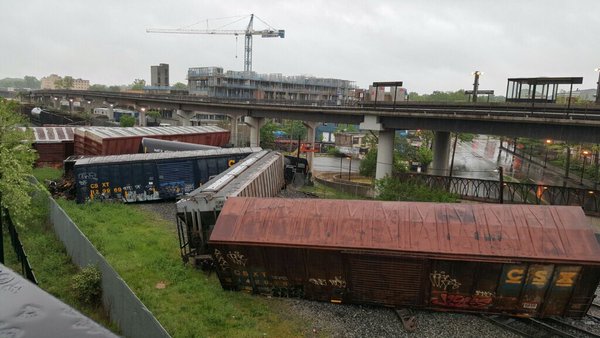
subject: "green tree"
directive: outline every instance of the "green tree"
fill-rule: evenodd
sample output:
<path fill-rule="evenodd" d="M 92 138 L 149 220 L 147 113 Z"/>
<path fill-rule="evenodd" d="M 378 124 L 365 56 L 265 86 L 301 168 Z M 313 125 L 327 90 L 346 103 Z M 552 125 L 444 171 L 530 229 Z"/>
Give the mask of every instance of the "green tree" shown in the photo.
<path fill-rule="evenodd" d="M 135 119 L 133 116 L 129 115 L 122 115 L 120 118 L 120 126 L 123 127 L 133 127 L 135 124 Z"/>
<path fill-rule="evenodd" d="M 119 92 L 121 91 L 121 87 L 119 86 L 113 85 L 108 87 L 108 91 L 115 92 Z"/>
<path fill-rule="evenodd" d="M 427 147 L 423 146 L 422 146 L 420 147 L 419 147 L 416 153 L 416 160 L 421 163 L 422 166 L 427 166 L 432 162 L 433 158 L 433 154 L 432 150 Z"/>
<path fill-rule="evenodd" d="M 188 90 L 188 86 L 185 84 L 180 82 L 176 82 L 172 87 L 173 89 L 178 90 Z"/>
<path fill-rule="evenodd" d="M 62 80 L 63 84 L 63 88 L 68 89 L 69 89 L 73 88 L 74 80 L 71 76 L 65 76 Z"/>
<path fill-rule="evenodd" d="M 369 177 L 375 177 L 376 173 L 377 159 L 377 149 L 374 147 L 368 150 L 368 152 L 361 162 L 359 168 L 359 172 L 362 176 Z M 393 168 L 393 172 L 404 172 L 408 171 L 408 167 L 406 161 L 402 157 L 398 151 L 394 150 Z"/>
<path fill-rule="evenodd" d="M 64 82 L 63 80 L 65 79 L 60 78 L 54 81 L 54 85 L 56 89 L 60 89 L 64 88 Z"/>
<path fill-rule="evenodd" d="M 23 132 L 19 127 L 25 125 L 23 118 L 19 115 L 20 107 L 16 102 L 0 99 L 0 204 L 4 207 L 8 208 L 13 215 L 18 219 L 25 219 L 29 212 L 29 207 L 31 200 L 30 193 L 32 186 L 28 180 L 32 172 L 32 167 L 37 155 L 31 147 L 33 135 L 30 130 Z"/>
<path fill-rule="evenodd" d="M 435 188 L 431 188 L 425 185 L 414 182 L 403 182 L 396 178 L 387 176 L 387 177 L 376 181 L 376 186 L 378 193 L 377 199 L 389 201 L 419 201 L 442 202 L 457 202 L 458 200 L 456 195 L 449 193 L 444 190 Z"/>
<path fill-rule="evenodd" d="M 286 132 L 292 140 L 305 139 L 307 135 L 307 129 L 301 121 L 293 120 L 286 120 L 282 128 L 284 132 Z"/>
<path fill-rule="evenodd" d="M 135 79 L 133 83 L 131 85 L 131 89 L 134 90 L 143 90 L 146 85 L 146 81 L 143 79 Z"/>
<path fill-rule="evenodd" d="M 275 139 L 274 132 L 279 129 L 279 125 L 272 121 L 268 121 L 268 122 L 264 124 L 260 131 L 260 147 L 268 149 L 274 149 L 275 145 Z"/>
<path fill-rule="evenodd" d="M 94 84 L 89 87 L 89 90 L 96 91 L 108 91 L 108 87 L 106 85 L 100 84 Z"/>
<path fill-rule="evenodd" d="M 41 87 L 41 83 L 36 77 L 32 76 L 25 76 L 24 79 L 24 88 L 37 89 L 38 89 Z"/>

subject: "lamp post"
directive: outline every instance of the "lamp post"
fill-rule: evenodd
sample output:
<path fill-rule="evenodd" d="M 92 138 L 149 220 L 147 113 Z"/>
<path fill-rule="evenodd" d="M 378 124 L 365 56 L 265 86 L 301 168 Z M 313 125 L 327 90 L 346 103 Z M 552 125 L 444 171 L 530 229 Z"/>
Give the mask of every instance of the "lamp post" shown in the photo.
<path fill-rule="evenodd" d="M 546 168 L 547 166 L 548 153 L 549 149 L 549 145 L 552 144 L 552 140 L 548 139 L 545 142 L 546 146 L 546 150 L 545 154 L 544 165 L 543 167 Z"/>
<path fill-rule="evenodd" d="M 600 104 L 600 67 L 598 68 L 596 68 L 595 71 L 599 73 L 598 81 L 597 84 L 597 88 L 595 102 L 596 104 Z"/>
<path fill-rule="evenodd" d="M 351 165 L 352 157 L 351 155 L 348 157 L 349 161 L 348 177 L 348 180 L 351 181 Z"/>
<path fill-rule="evenodd" d="M 582 153 L 583 157 L 583 161 L 582 166 L 580 180 L 580 185 L 583 185 L 583 177 L 585 168 L 585 164 L 587 156 L 588 155 L 591 153 L 587 150 L 583 150 Z"/>
<path fill-rule="evenodd" d="M 475 71 L 471 74 L 474 75 L 473 92 L 472 96 L 473 94 L 472 102 L 477 102 L 478 89 L 479 85 L 479 79 L 480 75 L 483 75 L 483 72 L 479 71 Z"/>
<path fill-rule="evenodd" d="M 340 154 L 340 180 L 342 179 L 342 175 L 343 163 L 343 158 L 344 158 L 343 154 Z"/>

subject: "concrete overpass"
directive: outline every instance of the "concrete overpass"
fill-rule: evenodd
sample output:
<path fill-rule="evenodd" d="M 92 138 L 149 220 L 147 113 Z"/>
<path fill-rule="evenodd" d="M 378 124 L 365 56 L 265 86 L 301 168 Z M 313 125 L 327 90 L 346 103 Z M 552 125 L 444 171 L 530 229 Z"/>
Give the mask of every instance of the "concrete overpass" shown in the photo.
<path fill-rule="evenodd" d="M 422 129 L 435 130 L 433 170 L 441 173 L 447 170 L 450 145 L 450 132 L 464 132 L 504 136 L 559 140 L 573 142 L 600 143 L 600 106 L 593 105 L 568 107 L 554 104 L 480 103 L 449 103 L 399 102 L 393 106 L 381 104 L 364 106 L 304 106 L 289 104 L 262 104 L 248 101 L 242 102 L 228 102 L 209 100 L 191 96 L 156 95 L 87 91 L 61 90 L 40 90 L 29 93 L 30 101 L 51 104 L 55 102 L 54 98 L 63 98 L 76 100 L 89 105 L 131 105 L 136 107 L 174 109 L 182 116 L 196 110 L 205 112 L 228 115 L 236 119 L 242 117 L 251 128 L 250 142 L 251 146 L 257 146 L 260 139 L 259 131 L 266 118 L 294 119 L 303 121 L 309 128 L 309 142 L 314 142 L 314 128 L 317 122 L 347 123 L 360 125 L 361 129 L 379 131 L 377 179 L 391 173 L 393 160 L 393 141 L 395 129 Z"/>

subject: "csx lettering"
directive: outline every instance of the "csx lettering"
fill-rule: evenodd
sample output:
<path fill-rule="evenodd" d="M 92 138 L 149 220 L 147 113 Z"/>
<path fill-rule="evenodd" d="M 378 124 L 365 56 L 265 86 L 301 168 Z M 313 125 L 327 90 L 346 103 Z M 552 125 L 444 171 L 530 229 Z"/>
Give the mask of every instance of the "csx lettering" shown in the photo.
<path fill-rule="evenodd" d="M 560 272 L 557 280 L 555 284 L 557 286 L 566 287 L 571 286 L 574 284 L 574 280 L 577 275 L 577 272 Z"/>
<path fill-rule="evenodd" d="M 522 269 L 513 269 L 507 272 L 507 278 L 504 283 L 515 284 L 519 284 L 522 282 L 524 270 Z"/>
<path fill-rule="evenodd" d="M 236 163 L 235 160 L 232 159 L 228 161 L 228 166 L 230 167 L 234 165 Z"/>
<path fill-rule="evenodd" d="M 109 182 L 102 182 L 102 188 L 106 188 L 110 187 Z"/>
<path fill-rule="evenodd" d="M 98 188 L 98 184 L 96 183 L 92 183 L 94 184 L 90 184 L 90 188 L 92 189 L 96 189 Z"/>
<path fill-rule="evenodd" d="M 541 286 L 545 285 L 548 279 L 547 277 L 548 273 L 548 271 L 542 270 L 538 270 L 540 271 L 535 271 L 534 276 L 532 282 L 533 285 L 537 285 Z"/>

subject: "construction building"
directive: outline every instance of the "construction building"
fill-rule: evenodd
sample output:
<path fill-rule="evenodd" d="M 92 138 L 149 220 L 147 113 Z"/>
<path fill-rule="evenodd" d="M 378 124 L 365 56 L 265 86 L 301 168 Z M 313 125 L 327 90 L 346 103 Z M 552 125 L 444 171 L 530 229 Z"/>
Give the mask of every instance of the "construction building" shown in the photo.
<path fill-rule="evenodd" d="M 151 87 L 169 87 L 169 64 L 160 63 L 159 65 L 155 66 L 151 66 Z"/>
<path fill-rule="evenodd" d="M 356 87 L 354 82 L 346 80 L 323 78 L 308 76 L 284 76 L 280 74 L 258 74 L 252 71 L 225 71 L 220 67 L 198 67 L 188 69 L 188 84 L 190 95 L 194 95 L 209 98 L 239 100 L 282 102 L 291 101 L 295 103 L 336 105 L 345 104 L 351 99 L 351 93 Z"/>

